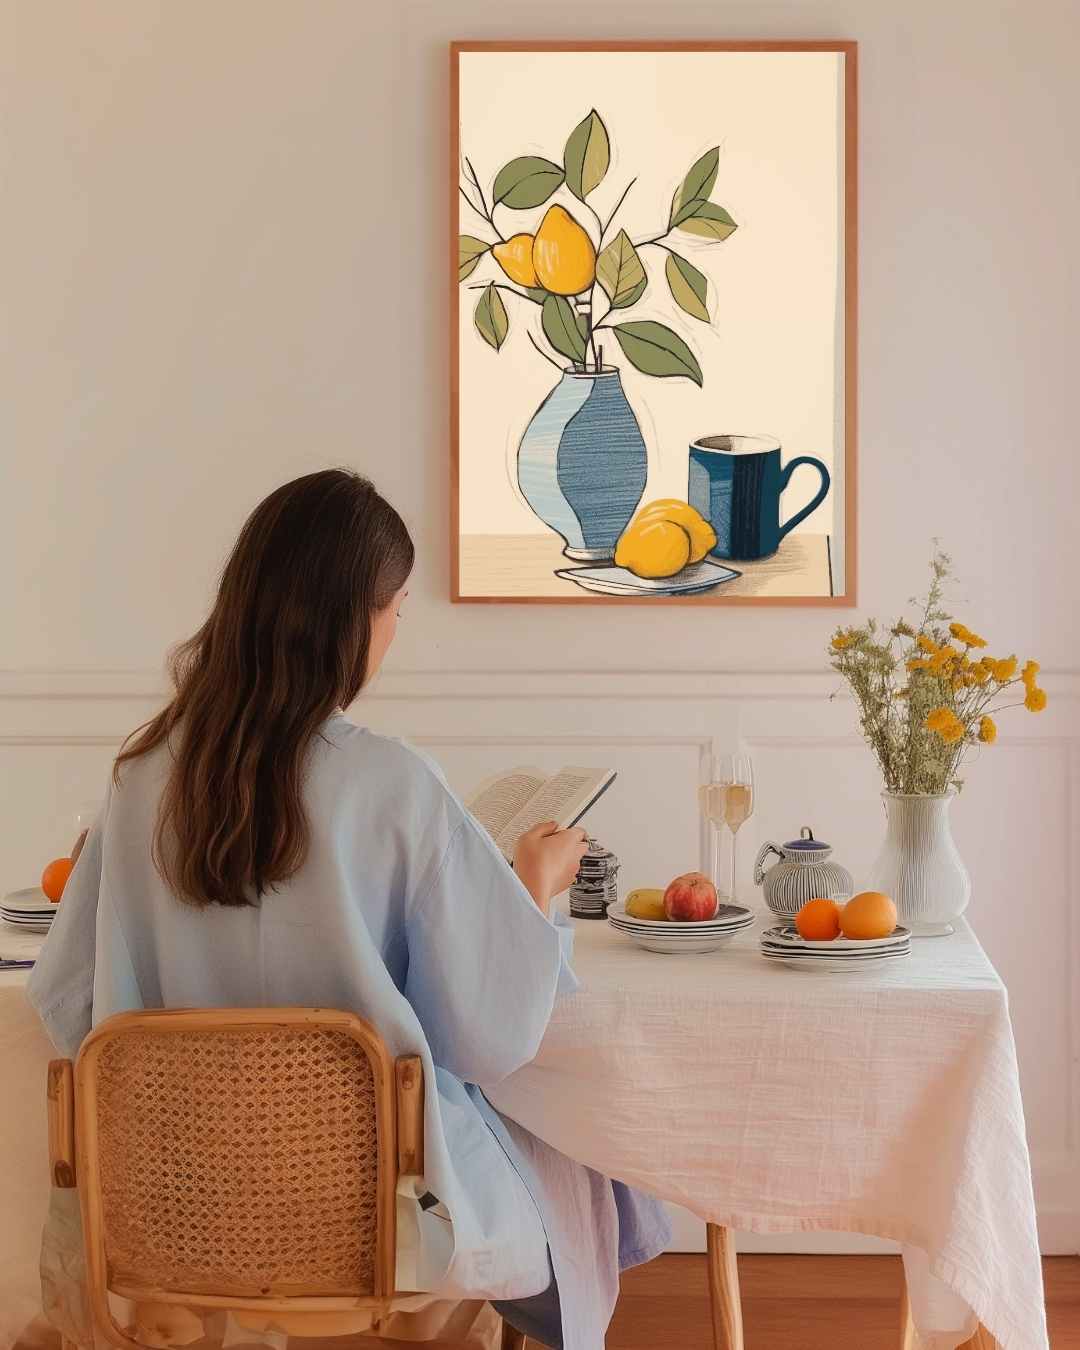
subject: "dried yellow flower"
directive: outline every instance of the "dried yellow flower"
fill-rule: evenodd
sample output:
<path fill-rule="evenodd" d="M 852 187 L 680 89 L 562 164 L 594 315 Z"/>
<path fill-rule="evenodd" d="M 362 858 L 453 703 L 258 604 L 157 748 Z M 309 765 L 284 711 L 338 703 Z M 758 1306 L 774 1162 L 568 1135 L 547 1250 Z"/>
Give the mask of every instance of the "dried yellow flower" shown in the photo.
<path fill-rule="evenodd" d="M 1033 684 L 1028 684 L 1024 705 L 1031 712 L 1041 712 L 1047 706 L 1047 696 L 1045 691 Z"/>
<path fill-rule="evenodd" d="M 962 623 L 955 622 L 950 624 L 949 629 L 952 636 L 969 647 L 979 648 L 987 646 L 986 640 L 973 632 Z"/>
<path fill-rule="evenodd" d="M 980 721 L 978 736 L 979 741 L 985 744 L 993 744 L 997 736 L 997 728 L 995 723 L 991 717 L 987 716 L 983 716 Z"/>
<path fill-rule="evenodd" d="M 851 645 L 854 640 L 853 636 L 849 633 L 838 632 L 831 638 L 831 645 L 833 649 L 838 651 L 846 648 Z"/>
<path fill-rule="evenodd" d="M 934 709 L 927 715 L 924 724 L 927 729 L 938 734 L 947 743 L 955 743 L 964 735 L 964 725 L 952 710 L 943 706 Z"/>
<path fill-rule="evenodd" d="M 1039 662 L 1032 660 L 1028 660 L 1025 664 L 1021 672 L 1021 678 L 1025 685 L 1030 687 L 1033 683 L 1041 668 Z"/>
<path fill-rule="evenodd" d="M 918 647 L 924 652 L 930 655 L 934 655 L 938 650 L 937 644 L 930 638 L 926 634 L 920 633 L 916 639 Z"/>
<path fill-rule="evenodd" d="M 909 658 L 906 663 L 907 670 L 911 672 L 928 669 L 929 665 L 929 661 L 925 658 Z"/>

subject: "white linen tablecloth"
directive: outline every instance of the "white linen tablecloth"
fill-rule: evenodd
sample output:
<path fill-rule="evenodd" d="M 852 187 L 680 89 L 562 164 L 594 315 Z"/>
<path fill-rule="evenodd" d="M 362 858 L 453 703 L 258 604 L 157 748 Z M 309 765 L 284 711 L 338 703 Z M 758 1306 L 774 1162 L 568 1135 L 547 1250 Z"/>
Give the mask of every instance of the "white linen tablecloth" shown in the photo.
<path fill-rule="evenodd" d="M 789 969 L 761 959 L 756 928 L 714 954 L 666 956 L 643 951 L 602 922 L 577 922 L 574 963 L 582 988 L 558 1004 L 538 1057 L 488 1094 L 499 1109 L 560 1150 L 599 1170 L 684 1206 L 704 1220 L 758 1233 L 824 1230 L 872 1234 L 903 1243 L 913 1318 L 927 1348 L 950 1350 L 974 1331 L 972 1311 L 1006 1350 L 1044 1350 L 1048 1347 L 1030 1168 L 1006 990 L 968 926 L 949 937 L 913 940 L 911 957 L 863 971 L 834 973 Z"/>
<path fill-rule="evenodd" d="M 575 961 L 582 989 L 559 1003 L 537 1059 L 488 1094 L 500 1109 L 566 1153 L 608 1174 L 677 1202 L 706 1220 L 757 1233 L 817 1230 L 863 1232 L 902 1242 L 914 1317 L 926 1350 L 949 1350 L 971 1332 L 971 1309 L 1006 1350 L 1047 1350 L 1040 1267 L 1021 1101 L 1005 989 L 972 934 L 963 925 L 954 937 L 914 941 L 911 958 L 868 972 L 825 974 L 776 967 L 759 958 L 756 929 L 712 955 L 663 956 L 639 950 L 603 923 L 578 922 Z M 0 1061 L 4 1076 L 0 1139 L 0 1350 L 6 1350 L 39 1310 L 38 1250 L 49 1197 L 44 1074 L 53 1051 L 24 993 L 27 971 L 0 972 Z"/>

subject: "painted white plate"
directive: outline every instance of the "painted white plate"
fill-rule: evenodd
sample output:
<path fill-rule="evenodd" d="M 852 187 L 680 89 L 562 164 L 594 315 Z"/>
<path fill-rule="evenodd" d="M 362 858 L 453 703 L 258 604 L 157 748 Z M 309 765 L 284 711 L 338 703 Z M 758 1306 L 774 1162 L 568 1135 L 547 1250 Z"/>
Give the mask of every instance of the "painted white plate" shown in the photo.
<path fill-rule="evenodd" d="M 849 939 L 842 936 L 828 941 L 806 940 L 799 935 L 797 929 L 791 925 L 777 925 L 763 931 L 761 940 L 796 949 L 819 950 L 835 954 L 846 949 L 865 952 L 904 944 L 910 940 L 910 930 L 898 925 L 890 936 L 878 939 Z"/>
<path fill-rule="evenodd" d="M 609 564 L 561 569 L 556 570 L 555 575 L 572 581 L 588 590 L 615 595 L 668 595 L 692 594 L 709 590 L 739 576 L 739 572 L 707 557 L 700 562 L 687 567 L 670 577 L 652 579 L 639 577 L 625 568 Z"/>
<path fill-rule="evenodd" d="M 0 910 L 16 913 L 47 913 L 55 911 L 55 907 L 42 890 L 38 887 L 31 887 L 9 893 L 0 900 Z"/>
<path fill-rule="evenodd" d="M 727 928 L 732 925 L 753 921 L 754 911 L 746 907 L 721 903 L 713 919 L 698 921 L 647 920 L 628 915 L 623 900 L 609 906 L 608 916 L 626 926 L 631 926 L 646 931 L 670 932 L 674 930 L 683 931 L 706 931 L 714 927 Z"/>

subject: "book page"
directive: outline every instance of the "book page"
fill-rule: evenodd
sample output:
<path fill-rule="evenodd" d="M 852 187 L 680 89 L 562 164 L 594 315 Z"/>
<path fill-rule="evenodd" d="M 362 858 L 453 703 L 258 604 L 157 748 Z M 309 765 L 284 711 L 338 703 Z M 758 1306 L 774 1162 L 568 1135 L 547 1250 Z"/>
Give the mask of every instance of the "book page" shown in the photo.
<path fill-rule="evenodd" d="M 520 766 L 496 775 L 482 782 L 465 804 L 495 841 L 507 825 L 545 784 L 547 776 L 543 770 L 532 766 Z"/>
<path fill-rule="evenodd" d="M 512 859 L 517 842 L 524 833 L 535 825 L 548 820 L 555 820 L 560 828 L 564 828 L 578 819 L 614 778 L 616 771 L 567 766 L 546 781 L 510 820 L 495 837 L 495 842 L 505 856 Z"/>

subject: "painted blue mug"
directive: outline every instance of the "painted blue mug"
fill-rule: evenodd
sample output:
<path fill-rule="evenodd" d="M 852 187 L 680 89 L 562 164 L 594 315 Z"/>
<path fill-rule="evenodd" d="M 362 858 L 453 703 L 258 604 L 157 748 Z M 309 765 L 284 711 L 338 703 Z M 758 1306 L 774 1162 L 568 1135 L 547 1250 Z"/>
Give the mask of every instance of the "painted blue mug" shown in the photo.
<path fill-rule="evenodd" d="M 766 436 L 714 435 L 701 437 L 690 445 L 688 502 L 710 521 L 718 540 L 711 554 L 724 559 L 751 560 L 766 557 L 776 552 L 782 539 L 824 501 L 830 489 L 830 475 L 825 465 L 816 457 L 798 456 L 782 467 L 780 442 Z M 780 525 L 780 498 L 797 466 L 811 465 L 820 473 L 820 487 L 813 499 L 790 519 Z"/>

